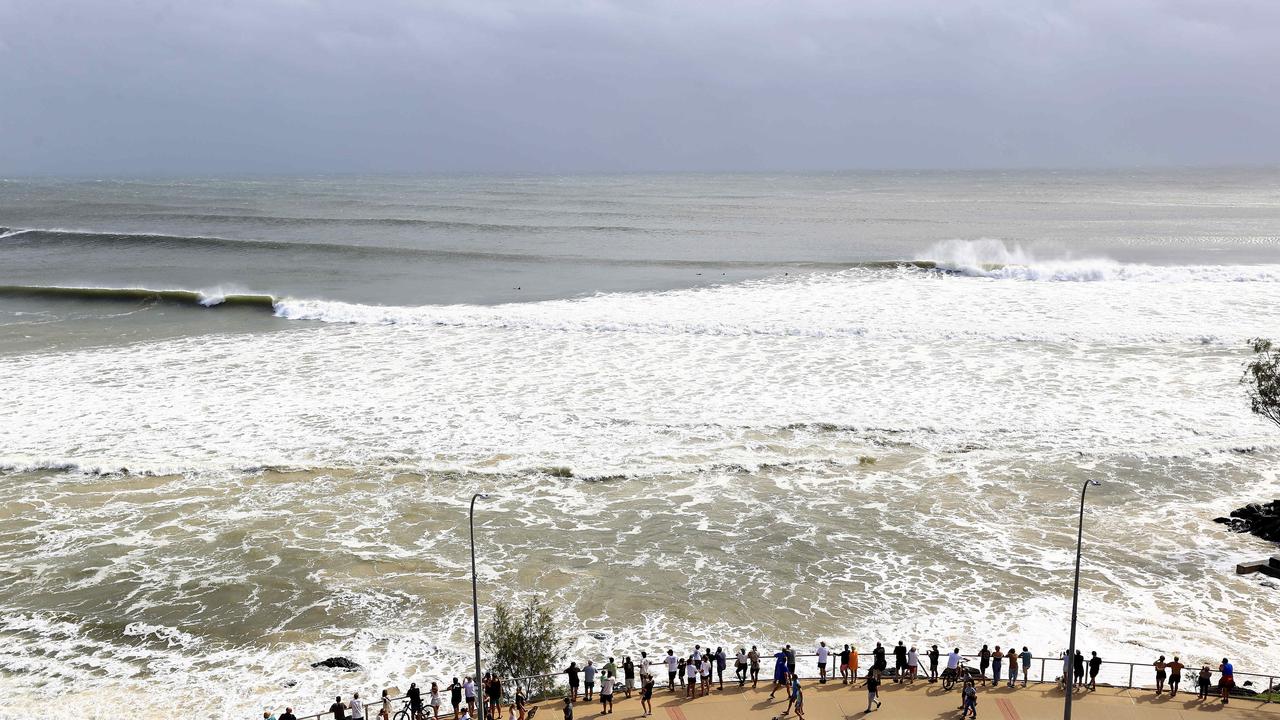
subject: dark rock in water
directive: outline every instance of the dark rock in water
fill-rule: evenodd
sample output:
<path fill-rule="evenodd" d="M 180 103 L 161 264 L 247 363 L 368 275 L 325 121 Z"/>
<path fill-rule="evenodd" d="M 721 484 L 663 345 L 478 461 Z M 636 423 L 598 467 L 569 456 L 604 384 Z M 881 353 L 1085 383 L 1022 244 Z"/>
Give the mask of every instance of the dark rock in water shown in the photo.
<path fill-rule="evenodd" d="M 288 680 L 283 683 L 283 687 L 290 688 L 296 687 L 298 683 L 296 680 Z"/>
<path fill-rule="evenodd" d="M 1229 517 L 1217 517 L 1214 521 L 1228 526 L 1233 532 L 1246 532 L 1270 541 L 1280 543 L 1280 500 L 1275 500 L 1269 503 L 1252 503 L 1231 512 Z"/>
<path fill-rule="evenodd" d="M 608 637 L 606 633 L 601 632 L 597 631 L 593 631 L 588 633 L 589 636 L 597 640 L 604 640 Z"/>
<path fill-rule="evenodd" d="M 362 669 L 360 665 L 349 659 L 344 657 L 331 657 L 319 662 L 312 663 L 311 667 L 316 669 L 320 667 L 342 669 L 348 671 L 356 671 Z"/>

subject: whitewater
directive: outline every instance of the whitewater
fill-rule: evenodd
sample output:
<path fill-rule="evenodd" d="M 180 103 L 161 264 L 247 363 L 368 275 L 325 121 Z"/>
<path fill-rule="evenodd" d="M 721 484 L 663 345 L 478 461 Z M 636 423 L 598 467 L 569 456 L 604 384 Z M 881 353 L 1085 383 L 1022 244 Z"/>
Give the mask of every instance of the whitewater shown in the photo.
<path fill-rule="evenodd" d="M 237 183 L 35 189 L 55 200 L 0 208 L 6 228 L 88 228 L 79 235 L 24 232 L 0 244 L 0 646 L 0 717 L 20 717 L 37 701 L 54 717 L 198 713 L 241 718 L 287 703 L 310 714 L 334 694 L 451 680 L 471 654 L 466 501 L 478 490 L 495 496 L 478 508 L 480 605 L 538 596 L 549 602 L 575 658 L 702 644 L 922 643 L 1028 645 L 1040 656 L 1063 648 L 1079 485 L 1100 480 L 1090 495 L 1082 579 L 1081 646 L 1115 660 L 1234 658 L 1240 672 L 1280 672 L 1279 595 L 1232 568 L 1274 550 L 1254 537 L 1229 533 L 1212 518 L 1280 491 L 1280 432 L 1250 415 L 1239 381 L 1251 338 L 1277 335 L 1280 257 L 1203 242 L 1186 248 L 1158 198 L 1186 177 L 1074 183 L 1054 196 L 1089 189 L 1069 213 L 1105 216 L 1121 198 L 1128 239 L 1162 231 L 1171 254 L 1092 235 L 1040 243 L 1067 222 L 1022 211 L 1022 194 L 928 176 L 901 192 L 874 178 L 799 178 L 790 197 L 762 179 L 511 181 L 393 181 L 326 185 L 352 202 L 349 223 L 286 184 L 268 204 Z M 424 239 L 395 224 L 365 222 L 396 192 L 395 213 L 474 229 Z M 1205 237 L 1268 237 L 1261 201 L 1241 203 L 1251 215 L 1192 227 Z M 980 192 L 1006 229 L 949 222 Z M 922 217 L 920 224 L 881 223 L 864 243 L 831 217 Z M 612 237 L 510 229 L 534 225 L 636 228 Z M 350 675 L 309 666 L 337 654 L 365 667 Z M 92 193 L 83 217 L 54 217 L 73 193 Z M 343 244 L 352 228 L 384 234 Z M 432 250 L 388 253 L 357 244 Z M 207 224 L 211 211 L 237 218 Z"/>

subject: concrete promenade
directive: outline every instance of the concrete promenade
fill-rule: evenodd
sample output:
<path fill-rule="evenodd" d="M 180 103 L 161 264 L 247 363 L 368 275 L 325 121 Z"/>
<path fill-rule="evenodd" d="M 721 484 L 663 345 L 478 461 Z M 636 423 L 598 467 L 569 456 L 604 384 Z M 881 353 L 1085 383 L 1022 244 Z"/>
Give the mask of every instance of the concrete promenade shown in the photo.
<path fill-rule="evenodd" d="M 830 720 L 907 718 L 928 720 L 959 719 L 960 689 L 944 692 L 939 684 L 918 681 L 913 685 L 888 683 L 881 685 L 882 708 L 864 716 L 868 698 L 862 684 L 844 686 L 838 680 L 823 685 L 813 681 L 803 681 L 806 720 Z M 1152 690 L 1101 687 L 1095 692 L 1077 692 L 1073 704 L 1073 717 L 1082 720 L 1124 720 L 1190 718 L 1280 718 L 1280 706 L 1236 697 L 1225 707 L 1216 696 L 1201 702 L 1194 692 L 1169 698 L 1167 694 L 1157 698 Z M 762 681 L 757 691 L 726 682 L 724 691 L 713 690 L 708 696 L 689 699 L 656 686 L 653 703 L 655 720 L 766 720 L 780 715 L 788 706 L 782 689 L 771 702 L 766 684 Z M 1063 693 L 1053 684 L 1031 685 L 1014 689 L 979 687 L 978 716 L 987 720 L 1055 720 L 1063 716 Z M 614 712 L 610 719 L 625 720 L 642 717 L 638 692 L 634 692 L 630 700 L 617 693 Z M 539 702 L 536 720 L 561 720 L 563 700 Z M 574 720 L 600 717 L 599 700 L 587 703 L 580 700 L 575 706 Z"/>

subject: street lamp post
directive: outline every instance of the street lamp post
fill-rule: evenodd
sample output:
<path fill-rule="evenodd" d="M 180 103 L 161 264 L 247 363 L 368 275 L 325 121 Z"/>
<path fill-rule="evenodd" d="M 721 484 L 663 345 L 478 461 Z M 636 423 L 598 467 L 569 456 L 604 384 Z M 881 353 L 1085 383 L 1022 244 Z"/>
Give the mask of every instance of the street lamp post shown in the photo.
<path fill-rule="evenodd" d="M 1064 668 L 1065 701 L 1064 710 L 1064 720 L 1071 720 L 1073 693 L 1073 685 L 1076 680 L 1065 668 L 1070 667 L 1074 670 L 1074 660 L 1076 649 L 1076 630 L 1083 527 L 1083 522 L 1085 497 L 1088 487 L 1101 485 L 1097 480 L 1087 480 L 1082 487 L 1081 494 L 1077 543 L 1070 629 L 1068 654 Z"/>
<path fill-rule="evenodd" d="M 471 498 L 469 516 L 470 542 L 472 577 L 473 603 L 473 621 L 476 668 L 473 683 L 478 708 L 477 719 L 486 718 L 484 707 L 485 694 L 479 683 L 482 676 L 481 645 L 478 612 L 478 595 L 476 569 L 474 522 L 475 503 L 477 499 L 488 499 L 488 494 L 477 493 Z"/>

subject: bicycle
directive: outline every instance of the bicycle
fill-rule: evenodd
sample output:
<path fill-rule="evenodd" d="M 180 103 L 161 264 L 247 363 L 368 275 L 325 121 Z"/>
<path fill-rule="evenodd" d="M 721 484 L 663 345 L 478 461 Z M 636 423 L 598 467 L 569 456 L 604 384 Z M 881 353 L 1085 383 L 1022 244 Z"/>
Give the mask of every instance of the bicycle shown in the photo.
<path fill-rule="evenodd" d="M 959 662 L 958 667 L 954 669 L 950 668 L 944 669 L 940 676 L 943 691 L 950 691 L 959 680 L 970 678 L 970 670 L 967 666 L 967 659 L 961 658 Z"/>

